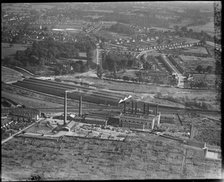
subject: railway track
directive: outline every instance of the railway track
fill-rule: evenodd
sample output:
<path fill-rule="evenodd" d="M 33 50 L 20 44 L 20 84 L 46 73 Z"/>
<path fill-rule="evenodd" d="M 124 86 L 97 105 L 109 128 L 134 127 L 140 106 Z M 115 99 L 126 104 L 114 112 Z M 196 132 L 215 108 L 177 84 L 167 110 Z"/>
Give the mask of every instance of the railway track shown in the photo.
<path fill-rule="evenodd" d="M 33 83 L 38 83 L 42 84 L 40 83 L 47 84 L 53 86 L 62 86 L 63 88 L 70 89 L 79 89 L 83 91 L 87 91 L 85 92 L 91 91 L 95 93 L 102 94 L 104 96 L 108 96 L 109 93 L 109 97 L 121 97 L 125 96 L 124 94 L 116 93 L 113 91 L 114 92 L 107 90 L 105 90 L 101 89 L 101 90 L 94 88 L 96 87 L 88 86 L 83 86 L 76 84 L 71 84 L 61 83 L 61 82 L 59 83 L 54 81 L 44 80 L 34 78 L 31 78 L 23 80 L 23 82 L 30 83 L 35 82 Z"/>
<path fill-rule="evenodd" d="M 117 106 L 120 99 L 124 98 L 126 95 L 122 94 L 118 94 L 114 92 L 110 92 L 108 91 L 95 89 L 93 88 L 85 87 L 77 85 L 72 85 L 50 81 L 42 80 L 31 78 L 27 79 L 25 79 L 22 81 L 17 82 L 11 85 L 13 85 L 18 86 L 32 90 L 33 90 L 41 92 L 48 94 L 64 97 L 64 94 L 65 90 L 78 90 L 73 93 L 68 93 L 68 98 L 77 99 L 75 100 L 79 99 L 80 93 L 83 95 L 83 101 L 91 102 L 94 103 L 99 104 L 112 105 Z"/>
<path fill-rule="evenodd" d="M 117 93 L 103 90 L 96 89 L 91 87 L 86 87 L 78 85 L 71 85 L 63 83 L 59 83 L 47 80 L 42 80 L 34 78 L 30 78 L 11 84 L 14 86 L 18 86 L 23 88 L 48 94 L 62 98 L 64 97 L 64 91 L 68 89 L 74 89 L 72 90 L 78 89 L 82 92 L 83 96 L 83 101 L 85 102 L 97 104 L 101 104 L 114 107 L 117 107 L 118 105 L 119 100 L 124 98 L 126 95 L 121 93 Z M 172 113 L 177 114 L 175 113 L 190 112 L 204 113 L 217 114 L 221 114 L 221 111 L 202 110 L 200 109 L 182 108 L 170 106 L 160 105 L 158 105 L 159 107 L 158 111 L 164 113 Z M 79 98 L 79 91 L 76 91 L 78 92 L 68 94 L 68 98 L 78 100 Z M 150 108 L 155 108 L 156 104 L 152 103 L 152 105 L 150 102 Z"/>
<path fill-rule="evenodd" d="M 114 108 L 109 109 L 105 109 L 105 107 L 99 107 L 95 108 L 82 108 L 82 110 L 85 114 L 85 112 L 92 113 L 100 111 L 120 111 L 120 109 L 112 109 Z M 61 108 L 35 108 L 41 111 L 42 112 L 64 112 L 64 107 L 59 107 Z M 79 110 L 77 106 L 77 108 L 73 107 L 68 107 L 67 110 L 67 112 L 74 112 L 78 113 Z"/>

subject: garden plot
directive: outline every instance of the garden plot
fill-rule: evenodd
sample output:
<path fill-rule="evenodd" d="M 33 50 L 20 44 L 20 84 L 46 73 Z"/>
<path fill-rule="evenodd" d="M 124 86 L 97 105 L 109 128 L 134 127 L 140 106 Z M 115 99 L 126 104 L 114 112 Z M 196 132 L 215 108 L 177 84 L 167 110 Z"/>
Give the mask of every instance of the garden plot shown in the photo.
<path fill-rule="evenodd" d="M 193 72 L 194 73 L 197 66 L 200 65 L 203 67 L 205 67 L 210 66 L 215 67 L 215 63 L 213 58 L 201 58 L 194 56 L 188 56 L 180 55 L 179 57 L 182 59 L 183 63 L 183 67 L 185 68 L 186 72 L 191 72 L 191 73 Z"/>

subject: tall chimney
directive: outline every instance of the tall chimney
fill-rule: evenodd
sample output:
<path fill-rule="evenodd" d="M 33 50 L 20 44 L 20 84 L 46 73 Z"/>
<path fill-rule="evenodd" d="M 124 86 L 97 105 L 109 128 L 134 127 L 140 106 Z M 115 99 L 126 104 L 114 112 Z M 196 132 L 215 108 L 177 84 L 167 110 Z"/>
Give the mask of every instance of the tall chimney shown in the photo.
<path fill-rule="evenodd" d="M 157 115 L 158 111 L 158 103 L 156 106 L 156 111 L 155 115 Z"/>
<path fill-rule="evenodd" d="M 126 102 L 124 100 L 124 113 L 126 113 Z"/>
<path fill-rule="evenodd" d="M 147 114 L 149 114 L 149 102 L 147 105 Z"/>
<path fill-rule="evenodd" d="M 66 124 L 67 118 L 67 91 L 65 91 L 64 100 L 64 126 Z"/>
<path fill-rule="evenodd" d="M 152 121 L 151 127 L 152 131 L 154 129 L 155 121 L 155 116 Z"/>
<path fill-rule="evenodd" d="M 144 111 L 146 110 L 145 103 L 143 103 L 143 114 L 147 113 Z"/>
<path fill-rule="evenodd" d="M 137 102 L 135 102 L 135 115 L 137 112 Z"/>
<path fill-rule="evenodd" d="M 99 65 L 99 52 L 98 45 L 96 50 L 97 52 L 97 65 Z"/>
<path fill-rule="evenodd" d="M 134 102 L 132 100 L 132 108 L 131 112 L 133 115 L 134 111 Z"/>

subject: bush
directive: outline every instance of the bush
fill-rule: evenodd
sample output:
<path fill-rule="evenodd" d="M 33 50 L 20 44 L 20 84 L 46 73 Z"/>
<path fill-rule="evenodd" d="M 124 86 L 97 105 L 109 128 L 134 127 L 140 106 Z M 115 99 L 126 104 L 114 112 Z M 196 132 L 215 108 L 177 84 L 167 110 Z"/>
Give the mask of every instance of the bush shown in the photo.
<path fill-rule="evenodd" d="M 61 82 L 61 80 L 57 78 L 55 78 L 56 83 L 57 82 Z"/>

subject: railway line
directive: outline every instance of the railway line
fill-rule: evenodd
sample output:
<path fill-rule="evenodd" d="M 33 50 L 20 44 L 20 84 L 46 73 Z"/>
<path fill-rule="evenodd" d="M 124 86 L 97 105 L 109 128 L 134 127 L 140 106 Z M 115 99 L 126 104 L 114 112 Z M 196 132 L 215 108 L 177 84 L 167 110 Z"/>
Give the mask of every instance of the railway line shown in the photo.
<path fill-rule="evenodd" d="M 40 92 L 40 93 L 49 94 L 53 96 L 59 97 L 63 99 L 64 95 L 64 91 L 68 89 L 74 89 L 72 90 L 79 89 L 77 92 L 68 94 L 68 99 L 72 99 L 77 100 L 79 99 L 79 92 L 80 90 L 83 95 L 83 101 L 86 102 L 94 104 L 93 108 L 97 108 L 99 107 L 94 107 L 101 103 L 103 105 L 99 106 L 103 109 L 106 109 L 105 105 L 109 107 L 108 108 L 112 107 L 116 107 L 120 104 L 118 104 L 119 100 L 124 98 L 126 95 L 121 93 L 117 93 L 103 90 L 99 90 L 92 87 L 86 87 L 78 85 L 71 85 L 63 83 L 59 83 L 47 80 L 42 80 L 34 78 L 30 78 L 11 84 L 14 86 L 18 86 L 27 89 Z M 175 113 L 173 114 L 184 112 L 210 113 L 211 114 L 219 114 L 222 112 L 218 111 L 204 110 L 198 109 L 186 108 L 182 108 L 170 106 L 167 106 L 158 104 L 159 108 L 158 112 L 167 113 Z M 157 104 L 153 103 L 149 103 L 151 108 L 155 108 Z"/>
<path fill-rule="evenodd" d="M 25 79 L 16 83 L 12 84 L 14 85 L 26 88 L 32 90 L 34 90 L 45 93 L 62 97 L 64 97 L 64 94 L 65 90 L 78 90 L 73 93 L 68 94 L 68 98 L 77 99 L 75 100 L 79 99 L 79 95 L 82 94 L 83 96 L 83 101 L 91 102 L 94 103 L 99 104 L 112 105 L 117 106 L 120 99 L 124 98 L 127 95 L 121 94 L 117 94 L 113 92 L 103 91 L 98 90 L 93 88 L 85 87 L 77 85 L 72 85 L 45 80 L 41 80 L 33 78 L 29 78 L 31 79 Z"/>
<path fill-rule="evenodd" d="M 103 110 L 104 111 L 120 111 L 120 109 L 116 109 L 112 108 L 111 109 L 107 108 L 109 109 L 103 109 L 106 107 L 101 107 L 103 106 L 96 108 L 82 108 L 82 110 L 84 113 L 89 112 L 87 113 L 101 111 Z M 56 108 L 35 108 L 41 111 L 42 112 L 64 112 L 64 108 L 63 107 L 60 107 Z M 68 107 L 67 110 L 67 112 L 77 112 L 77 114 L 79 109 L 75 107 Z"/>
<path fill-rule="evenodd" d="M 111 98 L 117 97 L 121 97 L 121 98 L 125 96 L 125 94 L 122 94 L 104 90 L 99 90 L 95 88 L 90 86 L 91 87 L 87 86 L 81 86 L 77 84 L 72 85 L 70 84 L 54 82 L 55 81 L 43 80 L 34 78 L 31 78 L 23 80 L 23 82 L 29 83 L 36 82 L 34 83 L 46 84 L 50 86 L 50 85 L 53 86 L 63 86 L 63 88 L 70 89 L 80 89 L 82 91 L 86 92 L 91 91 L 97 94 L 101 94 L 103 96 L 109 96 Z"/>

